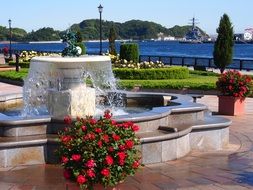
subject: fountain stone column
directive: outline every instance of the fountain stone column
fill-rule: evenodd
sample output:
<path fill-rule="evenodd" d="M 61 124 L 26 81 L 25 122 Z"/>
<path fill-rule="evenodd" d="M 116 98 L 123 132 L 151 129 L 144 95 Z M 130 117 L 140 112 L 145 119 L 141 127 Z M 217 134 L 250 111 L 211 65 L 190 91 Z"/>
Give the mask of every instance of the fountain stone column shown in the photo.
<path fill-rule="evenodd" d="M 26 97 L 26 105 L 30 106 L 29 110 L 30 110 L 39 105 L 45 104 L 51 116 L 57 118 L 69 115 L 73 117 L 80 116 L 91 116 L 95 114 L 96 102 L 96 92 L 95 88 L 86 86 L 85 80 L 85 76 L 89 75 L 92 79 L 93 85 L 106 83 L 113 76 L 110 57 L 106 56 L 93 56 L 71 57 L 36 57 L 32 59 L 28 76 L 25 82 L 25 85 L 29 91 L 24 90 L 24 94 Z M 96 78 L 99 78 L 102 77 L 104 81 L 96 81 Z M 99 89 L 99 86 L 95 87 Z"/>

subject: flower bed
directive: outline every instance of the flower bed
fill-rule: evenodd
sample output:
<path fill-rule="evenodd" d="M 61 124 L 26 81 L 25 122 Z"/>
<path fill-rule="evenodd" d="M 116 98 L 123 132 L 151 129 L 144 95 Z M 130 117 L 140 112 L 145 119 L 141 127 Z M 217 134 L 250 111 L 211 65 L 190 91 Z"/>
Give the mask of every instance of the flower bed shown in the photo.
<path fill-rule="evenodd" d="M 64 168 L 64 177 L 77 182 L 80 186 L 82 188 L 92 189 L 95 184 L 101 184 L 105 187 L 110 186 L 114 186 L 121 181 L 122 181 L 129 175 L 134 175 L 136 170 L 139 166 L 140 155 L 135 146 L 139 144 L 139 140 L 134 133 L 140 128 L 131 122 L 121 123 L 117 123 L 111 119 L 111 115 L 109 111 L 106 111 L 103 117 L 101 117 L 98 121 L 91 117 L 83 118 L 77 118 L 77 122 L 72 122 L 70 117 L 65 117 L 64 121 L 68 126 L 65 130 L 59 133 L 59 139 L 60 145 L 57 152 L 62 164 Z"/>

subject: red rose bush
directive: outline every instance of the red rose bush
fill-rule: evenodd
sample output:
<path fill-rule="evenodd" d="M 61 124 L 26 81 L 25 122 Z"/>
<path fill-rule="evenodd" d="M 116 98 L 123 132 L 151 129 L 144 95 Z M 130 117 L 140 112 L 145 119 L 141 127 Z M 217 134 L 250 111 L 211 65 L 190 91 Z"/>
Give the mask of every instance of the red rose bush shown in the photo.
<path fill-rule="evenodd" d="M 118 123 L 111 119 L 111 113 L 107 110 L 103 116 L 98 121 L 91 117 L 79 118 L 73 123 L 70 117 L 65 117 L 64 122 L 69 126 L 59 133 L 59 143 L 60 145 L 57 152 L 64 170 L 63 174 L 65 178 L 75 181 L 79 184 L 82 189 L 93 189 L 94 184 L 100 183 L 105 187 L 110 186 L 114 186 L 121 181 L 122 181 L 129 175 L 134 175 L 139 166 L 140 154 L 135 145 L 139 145 L 139 140 L 134 133 L 140 128 L 132 122 Z"/>
<path fill-rule="evenodd" d="M 231 96 L 241 98 L 243 98 L 249 95 L 250 91 L 251 82 L 251 78 L 250 77 L 246 75 L 242 75 L 239 71 L 234 70 L 230 70 L 222 74 L 221 75 L 216 83 L 217 89 L 220 90 L 221 94 L 225 96 Z"/>

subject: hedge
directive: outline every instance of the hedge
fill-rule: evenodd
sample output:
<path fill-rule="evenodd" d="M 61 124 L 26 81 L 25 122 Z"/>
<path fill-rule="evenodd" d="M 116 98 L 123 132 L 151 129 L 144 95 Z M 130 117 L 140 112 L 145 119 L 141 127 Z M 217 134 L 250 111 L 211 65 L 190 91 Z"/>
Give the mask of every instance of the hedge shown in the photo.
<path fill-rule="evenodd" d="M 19 65 L 21 68 L 29 68 L 30 66 L 30 62 L 20 62 Z M 12 61 L 10 61 L 9 64 L 11 66 L 16 66 L 16 62 Z"/>
<path fill-rule="evenodd" d="M 181 67 L 169 67 L 168 68 L 164 68 L 144 69 L 139 69 L 119 68 L 114 68 L 113 71 L 115 77 L 121 79 L 129 80 L 133 79 L 138 80 L 148 80 L 167 79 L 184 79 L 189 77 L 189 71 L 187 68 Z"/>

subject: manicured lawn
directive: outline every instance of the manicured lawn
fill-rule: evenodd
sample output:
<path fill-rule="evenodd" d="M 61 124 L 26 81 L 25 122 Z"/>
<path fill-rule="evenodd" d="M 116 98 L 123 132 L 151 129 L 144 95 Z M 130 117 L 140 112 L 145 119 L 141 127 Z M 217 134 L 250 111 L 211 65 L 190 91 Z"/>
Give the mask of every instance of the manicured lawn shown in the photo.
<path fill-rule="evenodd" d="M 0 74 L 0 78 L 8 79 L 16 81 L 21 81 L 26 77 L 28 73 L 28 69 L 23 68 L 22 70 L 21 68 L 19 72 L 13 71 L 1 71 Z"/>

